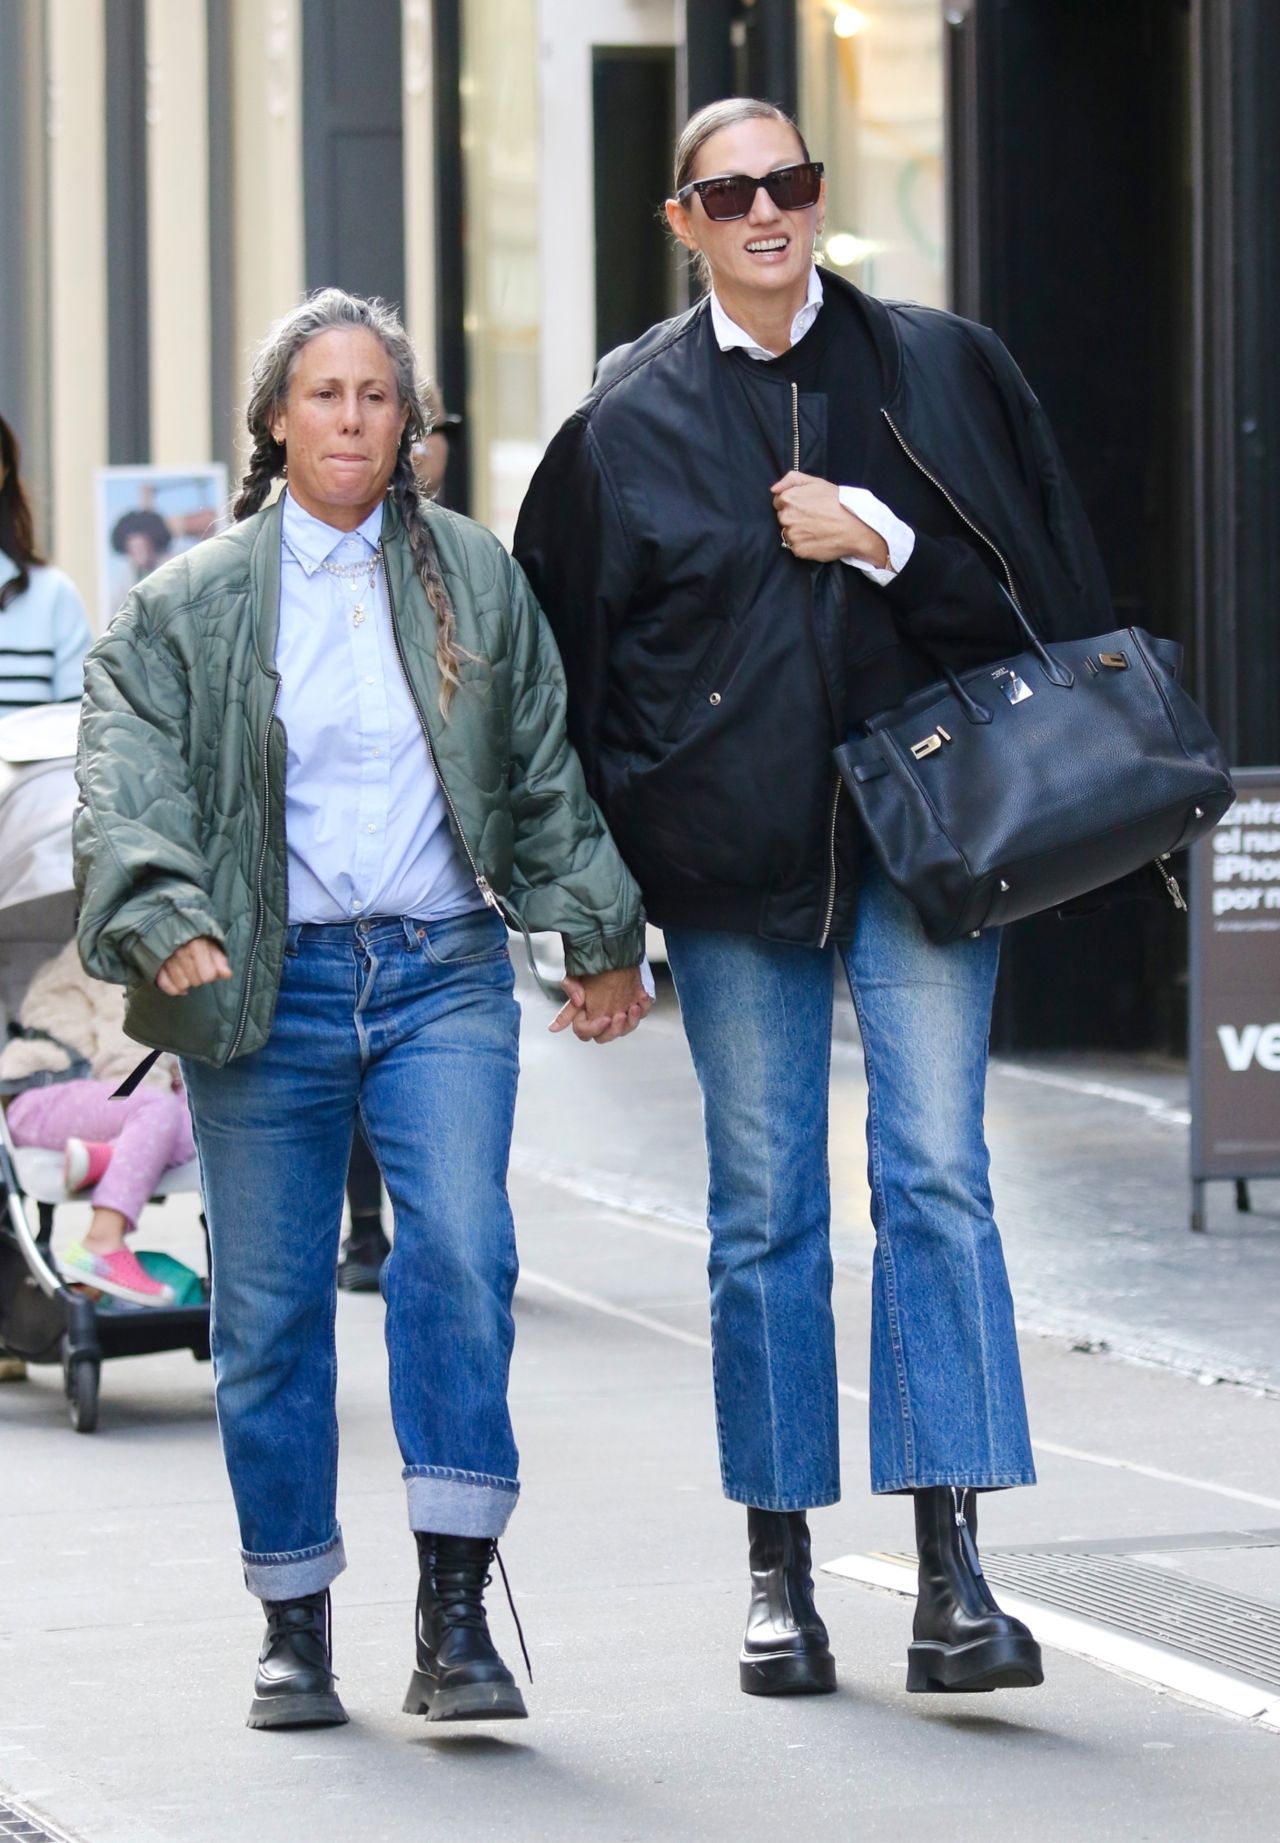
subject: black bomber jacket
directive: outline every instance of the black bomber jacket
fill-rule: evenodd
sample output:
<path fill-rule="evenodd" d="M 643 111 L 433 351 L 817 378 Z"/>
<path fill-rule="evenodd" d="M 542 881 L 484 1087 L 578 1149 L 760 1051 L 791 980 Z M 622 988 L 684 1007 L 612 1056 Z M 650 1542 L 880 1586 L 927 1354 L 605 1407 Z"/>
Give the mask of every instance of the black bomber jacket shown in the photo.
<path fill-rule="evenodd" d="M 966 632 L 964 610 L 925 600 L 893 612 L 900 643 L 877 655 L 856 687 L 845 684 L 845 565 L 802 562 L 781 547 L 768 487 L 791 465 L 797 440 L 802 471 L 825 477 L 826 398 L 763 372 L 724 364 L 705 301 L 601 361 L 591 392 L 550 443 L 523 504 L 513 546 L 555 631 L 568 681 L 570 733 L 600 807 L 657 923 L 733 930 L 814 947 L 852 931 L 859 841 L 830 756 L 855 715 L 887 707 L 938 676 L 936 661 L 964 666 L 1014 650 L 1008 626 L 995 636 Z M 1040 634 L 1051 639 L 1107 632 L 1114 624 L 1106 581 L 1093 539 L 1042 408 L 998 338 L 987 329 L 936 309 L 885 302 L 849 289 L 871 328 L 883 376 L 883 413 L 905 451 L 999 557 L 999 572 Z M 850 285 L 828 274 L 826 289 Z"/>

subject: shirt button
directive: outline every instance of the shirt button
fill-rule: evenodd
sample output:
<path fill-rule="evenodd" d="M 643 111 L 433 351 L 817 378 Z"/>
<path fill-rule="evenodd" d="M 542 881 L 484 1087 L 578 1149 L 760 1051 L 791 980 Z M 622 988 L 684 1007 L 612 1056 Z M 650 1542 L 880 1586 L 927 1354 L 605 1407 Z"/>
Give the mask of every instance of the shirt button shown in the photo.
<path fill-rule="evenodd" d="M 372 823 L 369 823 L 366 828 L 367 832 L 372 834 L 377 830 L 376 825 Z"/>
<path fill-rule="evenodd" d="M 381 753 L 380 749 L 375 747 L 371 750 L 371 754 L 375 757 L 380 757 Z"/>
<path fill-rule="evenodd" d="M 375 684 L 375 678 L 371 675 L 365 677 L 365 684 L 371 686 Z"/>
<path fill-rule="evenodd" d="M 362 909 L 364 905 L 362 899 L 353 899 L 352 904 L 353 909 L 358 910 Z"/>

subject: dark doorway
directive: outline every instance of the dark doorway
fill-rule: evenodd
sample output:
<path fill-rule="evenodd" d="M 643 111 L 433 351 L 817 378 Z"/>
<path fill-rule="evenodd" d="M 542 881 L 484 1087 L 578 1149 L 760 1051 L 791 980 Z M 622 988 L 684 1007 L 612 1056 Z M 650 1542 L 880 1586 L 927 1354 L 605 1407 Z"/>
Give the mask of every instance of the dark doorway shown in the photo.
<path fill-rule="evenodd" d="M 333 284 L 363 295 L 378 295 L 400 309 L 404 293 L 401 79 L 401 7 L 398 0 L 308 0 L 303 9 L 303 136 L 305 187 L 305 270 L 308 289 Z"/>
<path fill-rule="evenodd" d="M 675 311 L 675 266 L 661 209 L 670 189 L 670 161 L 675 132 L 675 53 L 673 48 L 598 47 L 593 50 L 596 356 L 632 339 Z"/>
<path fill-rule="evenodd" d="M 948 154 L 952 307 L 998 331 L 1044 404 L 1093 525 L 1113 589 L 1118 618 L 1190 644 L 1194 639 L 1193 567 L 1189 517 L 1191 261 L 1190 202 L 1186 180 L 1191 117 L 1187 10 L 1176 0 L 1119 0 L 1104 8 L 1057 0 L 1034 6 L 977 0 L 949 11 Z M 1185 1013 L 1185 919 L 1158 902 L 1112 906 L 1084 919 L 1035 918 L 1007 931 L 994 1035 L 998 1047 L 1179 1048 Z"/>

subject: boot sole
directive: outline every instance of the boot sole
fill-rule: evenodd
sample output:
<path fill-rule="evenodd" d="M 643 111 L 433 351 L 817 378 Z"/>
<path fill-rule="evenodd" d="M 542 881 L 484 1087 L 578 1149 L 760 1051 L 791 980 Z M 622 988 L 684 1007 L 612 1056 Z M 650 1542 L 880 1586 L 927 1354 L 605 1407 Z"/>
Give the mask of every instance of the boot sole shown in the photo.
<path fill-rule="evenodd" d="M 1044 1683 L 1040 1646 L 1031 1638 L 994 1638 L 956 1647 L 929 1641 L 915 1641 L 909 1646 L 906 1690 L 910 1693 L 980 1693 L 1009 1688 L 1034 1688 Z"/>
<path fill-rule="evenodd" d="M 747 1694 L 761 1696 L 781 1696 L 832 1693 L 837 1687 L 835 1659 L 829 1653 L 824 1655 L 787 1655 L 765 1658 L 739 1658 L 740 1689 Z"/>
<path fill-rule="evenodd" d="M 438 1690 L 426 1674 L 415 1669 L 402 1706 L 403 1712 L 412 1715 L 424 1715 L 431 1722 L 527 1719 L 527 1709 L 519 1688 L 513 1684 L 481 1683 L 462 1685 L 454 1689 Z"/>
<path fill-rule="evenodd" d="M 349 1266 L 338 1271 L 338 1286 L 340 1290 L 361 1293 L 377 1293 L 380 1289 L 380 1268 L 369 1266 Z"/>
<path fill-rule="evenodd" d="M 261 1730 L 336 1726 L 348 1724 L 349 1718 L 335 1692 L 315 1692 L 266 1698 L 254 1697 L 246 1724 L 249 1728 Z"/>

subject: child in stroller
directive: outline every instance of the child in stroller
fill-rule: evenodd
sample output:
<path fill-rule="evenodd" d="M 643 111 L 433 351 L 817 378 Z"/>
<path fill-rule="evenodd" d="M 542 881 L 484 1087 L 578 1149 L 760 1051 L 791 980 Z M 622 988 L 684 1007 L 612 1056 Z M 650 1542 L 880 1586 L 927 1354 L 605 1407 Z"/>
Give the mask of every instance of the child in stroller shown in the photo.
<path fill-rule="evenodd" d="M 65 1151 L 64 1183 L 69 1192 L 90 1192 L 94 1211 L 87 1234 L 54 1258 L 65 1283 L 84 1285 L 135 1305 L 166 1306 L 173 1303 L 172 1289 L 150 1277 L 126 1242 L 142 1208 L 156 1190 L 163 1171 L 187 1163 L 194 1155 L 191 1124 L 175 1058 L 163 1056 L 132 1095 L 116 1101 L 111 1092 L 139 1060 L 139 1047 L 123 1034 L 123 992 L 86 975 L 72 941 L 35 973 L 19 1013 L 21 1032 L 0 1051 L 0 1080 L 8 1092 L 22 1084 L 7 1106 L 7 1122 L 14 1145 Z"/>

